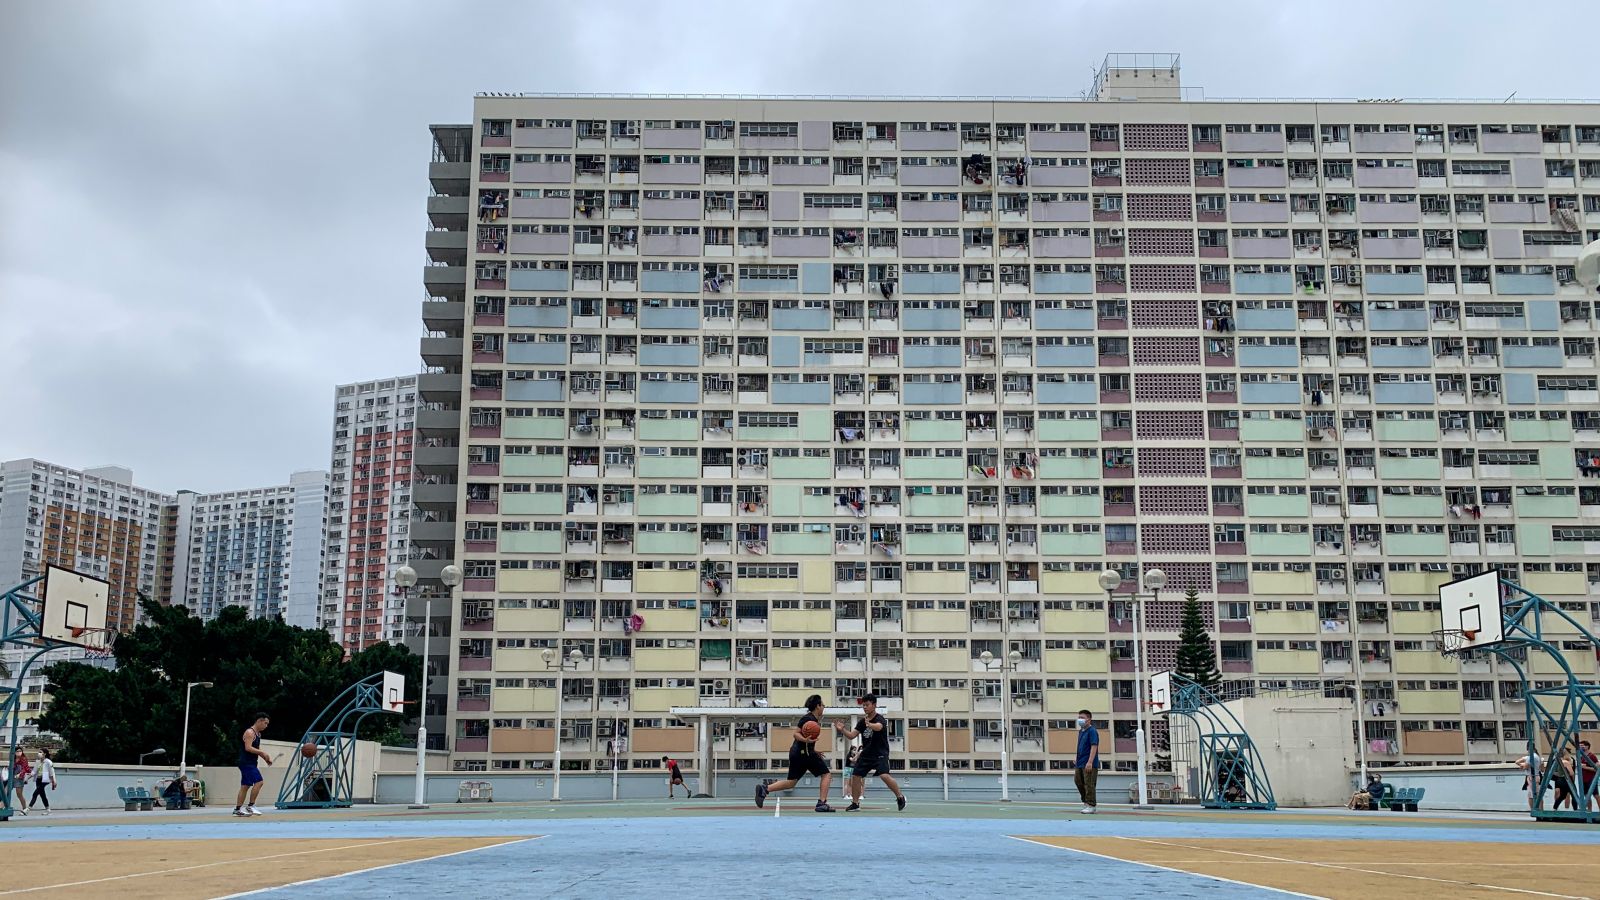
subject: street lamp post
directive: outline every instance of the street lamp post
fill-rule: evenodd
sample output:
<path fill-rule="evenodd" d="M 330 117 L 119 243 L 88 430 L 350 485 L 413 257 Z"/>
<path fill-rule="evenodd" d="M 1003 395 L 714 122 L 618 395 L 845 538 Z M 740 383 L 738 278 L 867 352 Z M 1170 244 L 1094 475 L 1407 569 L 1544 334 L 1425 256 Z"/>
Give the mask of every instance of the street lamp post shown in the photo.
<path fill-rule="evenodd" d="M 1018 650 L 1011 650 L 1007 656 L 1008 662 L 999 665 L 1002 676 L 1002 729 L 1000 782 L 1002 802 L 1010 802 L 1008 781 L 1009 763 L 1009 747 L 1012 742 L 1009 714 L 1011 699 L 1010 673 L 1015 671 L 1022 656 Z M 978 657 L 988 671 L 995 664 L 995 657 L 990 651 L 985 650 Z"/>
<path fill-rule="evenodd" d="M 186 688 L 184 722 L 182 734 L 182 742 L 180 752 L 180 761 L 179 776 L 186 776 L 187 772 L 186 761 L 187 739 L 189 727 L 190 707 L 190 700 L 193 688 L 198 686 L 208 688 L 213 687 L 213 683 L 208 681 L 188 682 Z"/>
<path fill-rule="evenodd" d="M 140 754 L 139 761 L 139 765 L 143 766 L 146 758 L 156 755 L 164 755 L 167 751 L 163 748 L 157 748 L 146 753 Z"/>
<path fill-rule="evenodd" d="M 1142 620 L 1142 600 L 1156 598 L 1167 582 L 1167 577 L 1161 569 L 1153 568 L 1145 572 L 1142 580 L 1145 591 L 1132 590 L 1121 594 L 1117 593 L 1123 582 L 1121 574 L 1108 567 L 1098 577 L 1099 584 L 1111 600 L 1121 597 L 1130 601 L 1133 607 L 1136 711 L 1136 744 L 1138 808 L 1149 808 L 1147 778 L 1145 714 L 1146 696 L 1145 692 Z"/>
<path fill-rule="evenodd" d="M 565 657 L 559 656 L 559 641 L 556 651 L 548 648 L 542 651 L 541 657 L 547 669 L 555 668 L 557 675 L 555 706 L 554 751 L 553 756 L 554 772 L 552 784 L 552 801 L 560 802 L 561 756 L 561 727 L 564 672 L 569 663 L 575 669 L 584 661 L 584 652 L 578 648 L 572 649 Z"/>
<path fill-rule="evenodd" d="M 940 719 L 940 727 L 942 743 L 941 768 L 943 800 L 948 802 L 949 798 L 948 736 L 946 725 L 946 719 L 948 703 L 948 697 L 942 701 Z"/>

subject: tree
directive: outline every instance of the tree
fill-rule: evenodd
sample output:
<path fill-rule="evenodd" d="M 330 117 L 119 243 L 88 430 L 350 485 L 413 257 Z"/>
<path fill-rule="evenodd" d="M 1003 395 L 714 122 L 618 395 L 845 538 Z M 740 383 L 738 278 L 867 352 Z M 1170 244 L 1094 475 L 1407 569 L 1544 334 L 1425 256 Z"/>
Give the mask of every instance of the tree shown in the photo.
<path fill-rule="evenodd" d="M 1219 690 L 1221 683 L 1221 677 L 1212 643 L 1206 630 L 1198 599 L 1198 592 L 1191 587 L 1186 593 L 1181 619 L 1179 643 L 1177 654 L 1176 673 L 1212 691 Z"/>
<path fill-rule="evenodd" d="M 242 608 L 229 608 L 207 623 L 180 607 L 167 607 L 142 599 L 145 621 L 115 644 L 115 670 L 73 662 L 59 663 L 44 669 L 53 700 L 38 724 L 63 738 L 67 759 L 124 764 L 157 747 L 168 748 L 167 762 L 177 763 L 182 737 L 186 683 L 208 680 L 214 686 L 192 690 L 187 760 L 194 765 L 231 765 L 238 754 L 239 735 L 258 711 L 271 715 L 270 738 L 297 741 L 324 707 L 353 682 L 385 669 L 406 675 L 410 700 L 420 692 L 421 660 L 403 647 L 382 643 L 347 658 L 324 630 L 291 627 L 276 619 L 251 619 Z M 368 716 L 359 736 L 391 744 L 404 744 L 402 716 Z"/>

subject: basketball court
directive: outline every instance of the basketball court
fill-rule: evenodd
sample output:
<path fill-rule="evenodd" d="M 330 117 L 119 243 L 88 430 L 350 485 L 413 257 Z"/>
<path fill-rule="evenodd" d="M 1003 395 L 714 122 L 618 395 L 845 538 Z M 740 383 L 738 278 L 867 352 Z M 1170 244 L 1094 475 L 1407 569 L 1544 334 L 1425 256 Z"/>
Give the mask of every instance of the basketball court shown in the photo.
<path fill-rule="evenodd" d="M 944 802 L 917 798 L 904 814 L 870 790 L 861 814 L 818 815 L 809 811 L 810 792 L 802 790 L 780 815 L 724 800 L 441 805 L 421 811 L 395 806 L 281 812 L 250 820 L 232 820 L 225 809 L 156 814 L 92 813 L 15 820 L 4 827 L 8 848 L 0 897 L 212 898 L 245 894 L 266 898 L 385 897 L 403 895 L 633 898 L 708 892 L 738 898 L 790 897 L 833 889 L 859 891 L 867 880 L 875 897 L 1089 893 L 1097 897 L 1234 898 L 1302 896 L 1365 899 L 1445 892 L 1453 899 L 1600 896 L 1600 833 L 1589 827 L 1531 821 L 1523 815 L 1228 811 L 1176 808 L 1145 811 L 1107 807 L 1092 817 L 1057 803 Z"/>

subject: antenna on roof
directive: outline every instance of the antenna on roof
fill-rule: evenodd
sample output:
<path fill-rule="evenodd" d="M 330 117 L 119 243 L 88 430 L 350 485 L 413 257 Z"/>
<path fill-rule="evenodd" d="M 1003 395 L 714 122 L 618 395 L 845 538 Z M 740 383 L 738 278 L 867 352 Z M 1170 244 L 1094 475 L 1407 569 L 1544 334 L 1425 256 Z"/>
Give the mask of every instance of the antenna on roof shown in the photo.
<path fill-rule="evenodd" d="M 1516 95 L 1519 92 L 1515 90 L 1501 102 L 1506 103 L 1511 101 Z"/>

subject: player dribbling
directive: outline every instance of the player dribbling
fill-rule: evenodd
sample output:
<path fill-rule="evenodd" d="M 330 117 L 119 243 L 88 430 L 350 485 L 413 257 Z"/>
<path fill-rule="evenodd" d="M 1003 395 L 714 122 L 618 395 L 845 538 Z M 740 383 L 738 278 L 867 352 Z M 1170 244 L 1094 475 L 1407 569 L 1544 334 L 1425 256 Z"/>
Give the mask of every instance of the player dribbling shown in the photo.
<path fill-rule="evenodd" d="M 820 695 L 810 695 L 805 704 L 807 712 L 797 723 L 789 755 L 787 777 L 783 780 L 756 786 L 755 805 L 762 809 L 768 793 L 790 790 L 808 773 L 821 778 L 819 798 L 814 810 L 819 813 L 836 812 L 827 802 L 833 774 L 828 761 L 817 751 L 816 743 L 821 731 L 821 716 L 825 710 L 825 705 Z"/>

